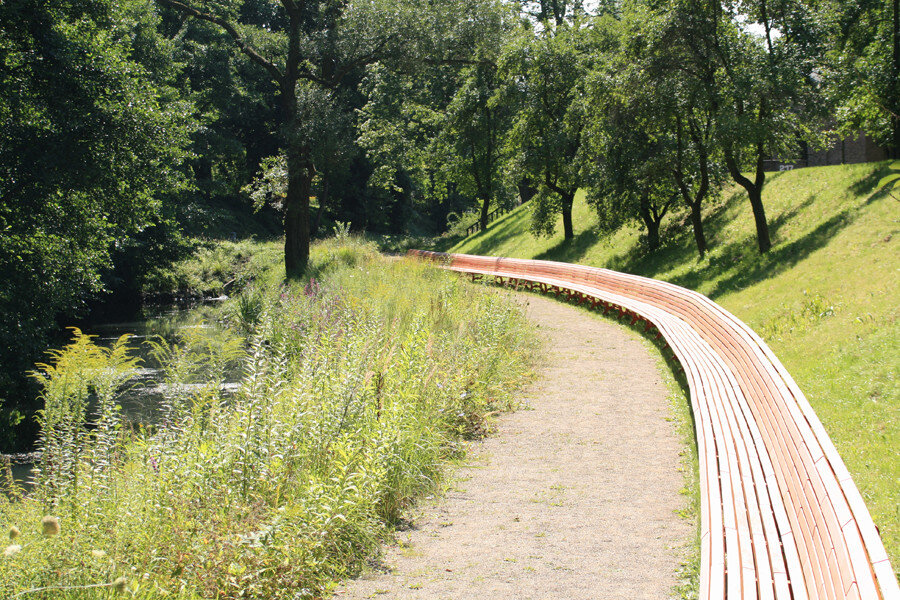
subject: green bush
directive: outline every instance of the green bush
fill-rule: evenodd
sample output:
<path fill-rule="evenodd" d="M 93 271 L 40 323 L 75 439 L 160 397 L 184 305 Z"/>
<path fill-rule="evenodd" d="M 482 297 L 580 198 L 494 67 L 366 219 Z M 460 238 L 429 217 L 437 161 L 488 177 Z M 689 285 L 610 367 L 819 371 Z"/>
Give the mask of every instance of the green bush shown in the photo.
<path fill-rule="evenodd" d="M 278 280 L 279 276 L 283 277 L 283 269 L 280 265 L 283 258 L 283 245 L 279 242 L 260 242 L 252 240 L 245 240 L 237 242 L 217 241 L 201 245 L 191 256 L 172 265 L 154 268 L 143 279 L 142 292 L 145 297 L 163 299 L 192 299 L 216 297 L 242 289 L 251 283 L 263 278 L 266 285 Z"/>
<path fill-rule="evenodd" d="M 458 277 L 418 263 L 380 260 L 369 244 L 353 239 L 322 243 L 313 250 L 312 264 L 319 277 L 304 285 L 258 287 L 248 298 L 231 300 L 219 311 L 226 330 L 216 335 L 208 328 L 189 328 L 177 343 L 157 345 L 157 355 L 166 361 L 168 390 L 161 422 L 133 429 L 103 415 L 118 414 L 110 400 L 96 417 L 84 408 L 87 395 L 108 396 L 109 387 L 133 366 L 126 351 L 101 352 L 84 336 L 55 355 L 44 376 L 48 407 L 45 440 L 68 440 L 72 447 L 59 458 L 47 443 L 36 488 L 24 497 L 0 495 L 0 519 L 18 532 L 0 559 L 0 597 L 12 597 L 29 589 L 28 598 L 98 598 L 122 588 L 134 597 L 315 598 L 374 554 L 404 509 L 439 483 L 443 461 L 459 454 L 459 439 L 483 433 L 487 414 L 510 406 L 512 386 L 526 372 L 531 352 L 529 329 L 516 305 L 495 291 L 470 285 Z M 243 366 L 238 391 L 226 398 L 221 383 L 234 360 Z M 60 474 L 50 486 L 50 474 Z"/>

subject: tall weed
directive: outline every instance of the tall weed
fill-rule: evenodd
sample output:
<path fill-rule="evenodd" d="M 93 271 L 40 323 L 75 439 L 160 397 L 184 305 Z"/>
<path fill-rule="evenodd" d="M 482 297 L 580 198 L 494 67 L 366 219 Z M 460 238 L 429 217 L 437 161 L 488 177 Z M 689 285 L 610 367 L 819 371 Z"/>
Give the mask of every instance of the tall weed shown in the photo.
<path fill-rule="evenodd" d="M 34 491 L 24 499 L 0 498 L 0 519 L 21 532 L 0 561 L 0 598 L 27 591 L 30 598 L 97 598 L 122 586 L 134 597 L 317 598 L 336 580 L 351 574 L 373 553 L 408 506 L 440 483 L 443 461 L 460 453 L 459 439 L 483 434 L 489 413 L 510 407 L 514 385 L 528 367 L 531 351 L 529 329 L 517 307 L 495 290 L 470 285 L 455 276 L 416 263 L 382 260 L 366 242 L 347 236 L 318 245 L 312 252 L 313 281 L 308 284 L 257 288 L 252 312 L 237 299 L 221 309 L 224 335 L 200 326 L 184 330 L 177 343 L 157 342 L 153 354 L 165 365 L 168 391 L 161 422 L 136 428 L 124 427 L 115 410 L 115 396 L 134 364 L 122 342 L 109 352 L 83 335 L 39 369 L 48 401 L 42 420 L 44 457 Z M 237 393 L 225 395 L 222 382 L 236 366 L 242 371 Z M 42 517 L 56 518 L 60 535 L 44 535 Z M 99 413 L 89 412 L 95 394 Z"/>

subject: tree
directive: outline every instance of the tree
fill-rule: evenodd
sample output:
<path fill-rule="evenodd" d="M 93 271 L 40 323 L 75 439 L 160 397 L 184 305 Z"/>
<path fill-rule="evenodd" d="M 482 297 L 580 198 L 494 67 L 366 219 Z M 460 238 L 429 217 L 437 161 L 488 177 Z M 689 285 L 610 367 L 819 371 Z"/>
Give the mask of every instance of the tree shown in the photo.
<path fill-rule="evenodd" d="M 666 128 L 668 139 L 668 169 L 685 206 L 689 209 L 695 242 L 701 259 L 709 249 L 702 218 L 703 203 L 708 196 L 721 188 L 722 174 L 719 165 L 722 157 L 716 146 L 715 111 L 702 77 L 684 66 L 691 63 L 689 51 L 682 43 L 672 43 L 679 38 L 670 34 L 674 24 L 663 19 L 653 40 L 649 69 L 654 84 L 642 88 L 661 99 L 661 109 L 655 121 Z M 651 18 L 644 23 L 654 23 Z"/>
<path fill-rule="evenodd" d="M 196 186 L 200 194 L 190 199 L 192 212 L 213 210 L 228 202 L 237 203 L 240 188 L 247 183 L 258 169 L 263 158 L 274 154 L 278 151 L 276 87 L 266 72 L 239 50 L 227 32 L 202 20 L 187 18 L 183 13 L 162 9 L 161 31 L 174 47 L 175 58 L 181 66 L 179 84 L 184 94 L 191 98 L 196 110 L 195 117 L 201 124 L 194 133 L 192 150 L 195 155 L 191 163 Z M 270 17 L 259 2 L 247 1 L 242 7 L 247 19 L 260 26 L 265 25 Z"/>
<path fill-rule="evenodd" d="M 602 49 L 588 80 L 588 91 L 591 102 L 589 139 L 591 162 L 596 168 L 590 188 L 589 199 L 604 222 L 616 226 L 624 219 L 639 218 L 647 229 L 650 251 L 658 248 L 660 222 L 679 197 L 690 211 L 694 236 L 701 258 L 708 248 L 702 220 L 702 204 L 718 180 L 713 162 L 712 117 L 701 86 L 683 67 L 683 49 L 674 43 L 664 16 L 638 5 L 629 7 L 616 19 L 605 17 L 596 28 L 597 46 Z"/>
<path fill-rule="evenodd" d="M 610 232 L 631 221 L 641 222 L 647 233 L 648 251 L 655 252 L 660 246 L 660 227 L 664 217 L 676 203 L 678 195 L 672 184 L 663 144 L 655 134 L 659 99 L 655 93 L 643 94 L 642 89 L 647 71 L 644 64 L 636 65 L 634 59 L 646 46 L 640 31 L 641 19 L 615 19 L 605 15 L 595 22 L 593 31 L 595 51 L 593 67 L 586 77 L 585 88 L 590 108 L 585 136 L 588 159 L 585 164 L 587 179 L 587 200 L 597 214 L 600 228 Z"/>
<path fill-rule="evenodd" d="M 702 205 L 711 189 L 711 173 L 712 167 L 710 159 L 712 122 L 709 113 L 699 114 L 695 106 L 690 103 L 685 106 L 685 114 L 675 113 L 675 124 L 676 150 L 671 167 L 672 174 L 682 199 L 689 209 L 696 245 L 701 258 L 705 256 L 708 246 L 702 222 Z"/>
<path fill-rule="evenodd" d="M 361 111 L 361 141 L 377 166 L 372 184 L 393 190 L 401 173 L 409 178 L 417 194 L 428 204 L 436 205 L 456 196 L 480 204 L 480 220 L 485 227 L 491 204 L 510 196 L 509 186 L 505 184 L 502 171 L 504 152 L 503 138 L 509 126 L 512 109 L 508 104 L 496 101 L 495 95 L 504 82 L 497 71 L 498 51 L 517 24 L 514 15 L 504 3 L 493 0 L 469 0 L 459 3 L 448 3 L 449 7 L 465 7 L 465 20 L 448 13 L 440 20 L 448 25 L 436 31 L 430 39 L 434 46 L 397 69 L 377 68 L 371 70 L 366 83 L 368 103 Z"/>
<path fill-rule="evenodd" d="M 501 167 L 504 149 L 503 138 L 508 129 L 511 112 L 509 105 L 494 100 L 499 84 L 496 64 L 486 62 L 466 67 L 459 75 L 460 85 L 444 112 L 444 117 L 440 134 L 436 140 L 436 152 L 445 157 L 443 173 L 446 180 L 464 193 L 472 195 L 479 199 L 481 204 L 479 219 L 482 229 L 487 228 L 490 204 L 508 195 L 502 179 Z"/>
<path fill-rule="evenodd" d="M 602 109 L 605 113 L 600 130 L 591 138 L 598 146 L 593 163 L 588 187 L 587 200 L 597 213 L 599 224 L 604 231 L 612 231 L 630 221 L 637 220 L 642 223 L 647 233 L 648 250 L 652 253 L 660 248 L 660 227 L 664 218 L 677 202 L 679 195 L 673 184 L 670 174 L 661 160 L 665 155 L 658 151 L 658 145 L 631 119 L 626 110 L 619 110 L 608 105 Z"/>
<path fill-rule="evenodd" d="M 819 7 L 821 22 L 826 23 L 828 39 L 826 59 L 822 70 L 828 95 L 836 107 L 836 116 L 842 134 L 850 134 L 862 130 L 886 147 L 894 158 L 900 158 L 900 0 L 842 0 L 822 3 Z"/>
<path fill-rule="evenodd" d="M 303 0 L 284 0 L 258 3 L 266 10 L 267 21 L 261 26 L 258 19 L 248 19 L 240 1 L 190 3 L 177 0 L 157 0 L 160 4 L 190 17 L 211 23 L 225 31 L 241 51 L 268 74 L 277 87 L 277 101 L 279 108 L 278 127 L 287 166 L 288 183 L 284 201 L 285 265 L 287 278 L 299 278 L 306 268 L 309 256 L 310 228 L 309 208 L 312 185 L 316 173 L 310 140 L 304 136 L 303 114 L 298 105 L 298 86 L 302 81 L 315 88 L 333 90 L 351 73 L 388 55 L 397 48 L 407 32 L 416 32 L 412 19 L 414 7 L 405 3 L 376 0 L 370 2 L 333 0 L 314 2 Z"/>
<path fill-rule="evenodd" d="M 418 204 L 423 208 L 438 203 L 445 197 L 457 195 L 450 178 L 438 176 L 439 172 L 444 171 L 445 156 L 436 152 L 444 118 L 442 110 L 449 102 L 454 91 L 456 67 L 438 64 L 426 65 L 420 62 L 400 69 L 381 64 L 371 67 L 363 85 L 367 100 L 359 112 L 360 143 L 374 167 L 367 184 L 382 194 L 405 197 L 409 205 Z"/>
<path fill-rule="evenodd" d="M 309 141 L 310 159 L 316 171 L 315 188 L 318 209 L 310 225 L 311 236 L 316 234 L 329 199 L 332 181 L 347 174 L 352 159 L 358 150 L 355 144 L 356 133 L 350 108 L 340 96 L 340 90 L 325 89 L 303 82 L 298 85 L 298 104 L 303 130 L 296 134 Z M 258 176 L 243 189 L 249 194 L 257 211 L 266 205 L 271 205 L 280 212 L 284 211 L 288 177 L 287 160 L 284 153 L 262 159 Z"/>
<path fill-rule="evenodd" d="M 809 126 L 821 116 L 822 104 L 815 69 L 821 51 L 819 33 L 808 7 L 799 1 L 786 0 L 771 7 L 766 0 L 750 0 L 732 5 L 724 4 L 717 0 L 676 0 L 669 7 L 673 33 L 688 51 L 685 56 L 688 68 L 707 93 L 706 101 L 715 116 L 715 137 L 730 176 L 747 191 L 755 221 L 759 251 L 765 253 L 772 247 L 761 194 L 765 181 L 764 161 L 768 158 L 794 155 L 800 140 L 814 138 L 815 127 Z"/>
<path fill-rule="evenodd" d="M 0 291 L 0 385 L 4 399 L 4 425 L 13 425 L 32 409 L 21 377 L 46 346 L 59 318 L 70 319 L 85 312 L 87 299 L 104 290 L 103 272 L 111 268 L 111 254 L 158 223 L 163 198 L 185 188 L 184 168 L 192 125 L 190 104 L 183 100 L 173 83 L 177 73 L 171 54 L 171 45 L 157 36 L 157 16 L 141 2 L 31 0 L 0 3 L 0 170 L 0 270 L 5 276 Z"/>
<path fill-rule="evenodd" d="M 501 60 L 501 69 L 510 83 L 508 93 L 503 101 L 515 103 L 517 110 L 507 142 L 512 158 L 512 170 L 517 179 L 523 176 L 536 183 L 538 190 L 534 198 L 532 229 L 535 233 L 550 234 L 554 228 L 556 215 L 562 214 L 565 240 L 574 239 L 572 208 L 575 194 L 583 183 L 582 169 L 584 133 L 588 108 L 583 101 L 582 85 L 590 64 L 590 50 L 586 33 L 579 22 L 556 25 L 545 23 L 537 29 L 528 28 L 507 48 Z"/>

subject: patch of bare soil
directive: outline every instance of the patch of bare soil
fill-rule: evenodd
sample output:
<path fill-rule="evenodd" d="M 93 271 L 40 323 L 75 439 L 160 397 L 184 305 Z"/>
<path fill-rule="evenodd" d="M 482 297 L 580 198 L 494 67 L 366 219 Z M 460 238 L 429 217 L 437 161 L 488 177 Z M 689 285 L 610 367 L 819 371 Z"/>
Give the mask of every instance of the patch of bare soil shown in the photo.
<path fill-rule="evenodd" d="M 546 342 L 547 358 L 536 380 L 522 393 L 526 408 L 500 418 L 496 434 L 472 446 L 472 458 L 448 493 L 415 516 L 413 529 L 397 533 L 397 543 L 385 551 L 386 572 L 374 572 L 347 582 L 335 592 L 338 599 L 385 598 L 428 600 L 666 598 L 671 596 L 682 549 L 690 542 L 693 527 L 675 513 L 685 503 L 679 492 L 684 480 L 678 469 L 680 444 L 657 365 L 641 342 L 621 327 L 559 302 L 527 295 L 528 313 Z"/>

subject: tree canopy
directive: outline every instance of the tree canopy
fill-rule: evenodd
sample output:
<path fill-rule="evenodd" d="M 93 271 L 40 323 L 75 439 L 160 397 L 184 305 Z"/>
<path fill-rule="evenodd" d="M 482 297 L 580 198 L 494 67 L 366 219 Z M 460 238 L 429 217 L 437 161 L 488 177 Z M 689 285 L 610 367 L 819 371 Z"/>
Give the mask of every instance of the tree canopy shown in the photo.
<path fill-rule="evenodd" d="M 865 131 L 896 157 L 900 151 L 900 25 L 897 1 L 647 0 L 590 3 L 562 0 L 151 0 L 8 0 L 0 4 L 0 257 L 5 284 L 0 289 L 0 385 L 5 421 L 18 421 L 33 408 L 23 375 L 61 326 L 87 313 L 105 293 L 135 290 L 154 264 L 172 260 L 206 238 L 281 228 L 287 277 L 304 276 L 311 238 L 337 220 L 373 233 L 441 234 L 455 217 L 486 227 L 491 209 L 530 201 L 534 234 L 549 234 L 561 218 L 565 243 L 588 225 L 610 231 L 631 220 L 645 228 L 649 253 L 665 243 L 665 219 L 689 225 L 701 257 L 716 240 L 703 218 L 704 203 L 729 181 L 747 190 L 761 253 L 772 247 L 762 195 L 769 159 L 791 159 L 802 146 L 821 147 L 834 136 Z M 572 222 L 572 203 L 582 189 L 600 219 L 590 224 Z"/>

